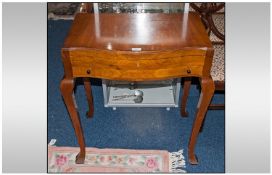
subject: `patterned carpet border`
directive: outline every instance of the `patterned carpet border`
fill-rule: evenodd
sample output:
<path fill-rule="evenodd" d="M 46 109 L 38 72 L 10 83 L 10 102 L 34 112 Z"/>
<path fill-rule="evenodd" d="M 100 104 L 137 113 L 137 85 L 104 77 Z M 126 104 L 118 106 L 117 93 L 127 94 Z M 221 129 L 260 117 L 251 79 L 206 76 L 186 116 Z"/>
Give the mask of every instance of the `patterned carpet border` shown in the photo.
<path fill-rule="evenodd" d="M 183 154 L 183 150 L 176 152 L 169 153 L 168 151 L 162 150 L 142 150 L 120 149 L 106 149 L 90 148 L 86 148 L 86 156 L 84 164 L 75 164 L 75 157 L 79 151 L 79 147 L 62 147 L 52 146 L 48 145 L 48 173 L 57 173 L 61 172 L 68 173 L 68 172 L 87 173 L 99 172 L 102 173 L 132 173 L 130 172 L 139 173 L 158 173 L 181 172 L 187 172 L 184 170 L 185 166 L 185 162 Z"/>

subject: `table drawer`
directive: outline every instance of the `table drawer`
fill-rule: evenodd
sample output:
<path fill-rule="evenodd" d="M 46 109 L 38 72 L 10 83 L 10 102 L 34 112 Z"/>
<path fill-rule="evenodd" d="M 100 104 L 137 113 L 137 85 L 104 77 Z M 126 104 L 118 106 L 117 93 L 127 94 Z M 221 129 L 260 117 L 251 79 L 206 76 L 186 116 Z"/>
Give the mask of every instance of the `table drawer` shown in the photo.
<path fill-rule="evenodd" d="M 185 76 L 201 76 L 204 63 L 205 51 L 175 51 L 153 52 L 127 52 L 93 51 L 94 50 L 89 51 L 71 51 L 69 55 L 71 60 L 73 75 L 75 77 L 91 77 L 108 79 L 115 80 L 141 81 L 148 80 L 156 80 L 163 79 L 180 77 Z"/>

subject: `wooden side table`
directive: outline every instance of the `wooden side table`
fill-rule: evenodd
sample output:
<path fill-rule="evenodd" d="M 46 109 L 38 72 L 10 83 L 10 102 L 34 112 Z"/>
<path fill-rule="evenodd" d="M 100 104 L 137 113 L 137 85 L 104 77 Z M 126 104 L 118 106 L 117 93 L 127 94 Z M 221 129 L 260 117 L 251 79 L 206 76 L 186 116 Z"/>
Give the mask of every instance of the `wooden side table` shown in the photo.
<path fill-rule="evenodd" d="M 75 101 L 73 97 L 74 79 L 80 77 L 84 78 L 84 86 L 86 90 L 89 107 L 88 117 L 93 116 L 93 105 L 90 82 L 88 78 L 99 78 L 111 80 L 139 81 L 164 80 L 173 78 L 190 77 L 194 76 L 200 78 L 201 86 L 201 94 L 197 108 L 196 116 L 192 131 L 188 149 L 189 162 L 192 164 L 197 164 L 197 160 L 194 153 L 194 149 L 201 124 L 204 118 L 209 104 L 214 92 L 214 85 L 210 75 L 210 71 L 213 57 L 213 49 L 211 43 L 203 25 L 198 15 L 194 13 L 177 14 L 98 14 L 78 13 L 74 20 L 69 33 L 65 40 L 62 50 L 62 59 L 64 67 L 64 77 L 60 85 L 61 93 L 70 115 L 80 148 L 80 151 L 76 158 L 76 163 L 84 163 L 85 155 L 85 145 L 82 128 L 80 122 Z"/>

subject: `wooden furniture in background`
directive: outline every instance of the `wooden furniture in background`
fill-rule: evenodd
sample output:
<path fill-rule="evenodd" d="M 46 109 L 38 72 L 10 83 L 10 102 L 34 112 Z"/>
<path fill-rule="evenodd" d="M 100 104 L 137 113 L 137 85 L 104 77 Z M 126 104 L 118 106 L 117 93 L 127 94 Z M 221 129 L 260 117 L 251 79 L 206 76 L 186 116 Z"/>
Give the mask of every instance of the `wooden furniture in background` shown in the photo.
<path fill-rule="evenodd" d="M 212 15 L 216 13 L 225 13 L 223 12 L 219 12 L 221 9 L 225 7 L 225 3 L 190 3 L 190 5 L 200 16 L 204 25 L 205 25 L 208 35 L 209 33 L 209 36 L 212 31 L 215 35 L 215 36 L 222 40 L 221 42 L 216 41 L 212 42 L 214 46 L 215 50 L 214 59 L 214 63 L 212 66 L 211 70 L 212 70 L 211 74 L 214 81 L 215 87 L 215 91 L 219 91 L 224 92 L 225 90 L 225 81 L 224 76 L 222 77 L 217 77 L 217 75 L 215 75 L 219 73 L 224 75 L 224 69 L 217 70 L 217 65 L 214 64 L 220 64 L 220 62 L 224 62 L 224 55 L 220 55 L 218 54 L 224 54 L 224 43 L 225 38 L 224 34 L 220 32 L 217 28 L 217 26 L 214 22 Z M 183 93 L 181 101 L 181 115 L 185 117 L 189 115 L 188 114 L 186 110 L 186 106 L 190 88 L 191 84 L 191 79 L 187 77 L 184 81 Z M 208 109 L 225 109 L 225 105 L 223 104 L 210 104 Z M 223 47 L 223 53 L 219 53 L 222 48 L 219 47 Z"/>
<path fill-rule="evenodd" d="M 210 3 L 207 2 L 203 3 L 190 3 L 190 5 L 201 17 L 201 19 L 206 28 L 209 35 L 212 32 L 221 40 L 224 42 L 225 38 L 224 34 L 219 31 L 216 26 L 213 19 L 213 14 L 218 13 L 219 13 L 219 11 L 225 7 L 225 3 Z M 200 4 L 199 6 L 196 4 Z M 219 43 L 221 43 L 220 41 Z"/>
<path fill-rule="evenodd" d="M 173 78 L 190 77 L 199 77 L 201 86 L 201 97 L 197 109 L 195 121 L 193 125 L 188 148 L 188 156 L 190 164 L 197 164 L 198 162 L 194 154 L 194 150 L 198 134 L 214 91 L 214 84 L 210 74 L 214 50 L 203 25 L 197 13 L 174 14 L 112 14 L 106 13 L 102 14 L 78 13 L 75 18 L 62 48 L 62 59 L 64 67 L 64 77 L 60 84 L 60 90 L 69 113 L 78 141 L 80 147 L 80 151 L 76 158 L 76 163 L 84 163 L 85 157 L 85 145 L 83 133 L 79 118 L 73 93 L 76 78 L 84 78 L 84 86 L 87 93 L 89 108 L 88 117 L 93 116 L 93 103 L 89 78 L 99 78 L 113 80 L 137 81 L 164 80 Z"/>
<path fill-rule="evenodd" d="M 93 4 L 94 3 L 89 3 L 83 2 L 85 3 L 81 3 L 80 8 L 80 12 L 83 13 L 92 13 L 94 9 Z"/>

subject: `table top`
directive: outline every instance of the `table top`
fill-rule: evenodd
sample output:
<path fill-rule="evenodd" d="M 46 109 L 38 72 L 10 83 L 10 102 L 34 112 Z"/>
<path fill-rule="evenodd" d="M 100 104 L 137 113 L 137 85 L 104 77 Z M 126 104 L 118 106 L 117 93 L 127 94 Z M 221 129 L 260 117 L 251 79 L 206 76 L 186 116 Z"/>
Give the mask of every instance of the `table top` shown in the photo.
<path fill-rule="evenodd" d="M 198 14 L 189 12 L 191 13 L 178 14 L 150 13 L 131 14 L 125 13 L 120 14 L 100 13 L 79 13 L 76 15 L 68 35 L 65 40 L 63 48 L 67 48 L 71 49 L 79 48 L 103 50 L 129 51 L 134 50 L 139 51 L 174 50 L 179 50 L 189 48 L 197 49 L 212 48 L 212 45 Z"/>

